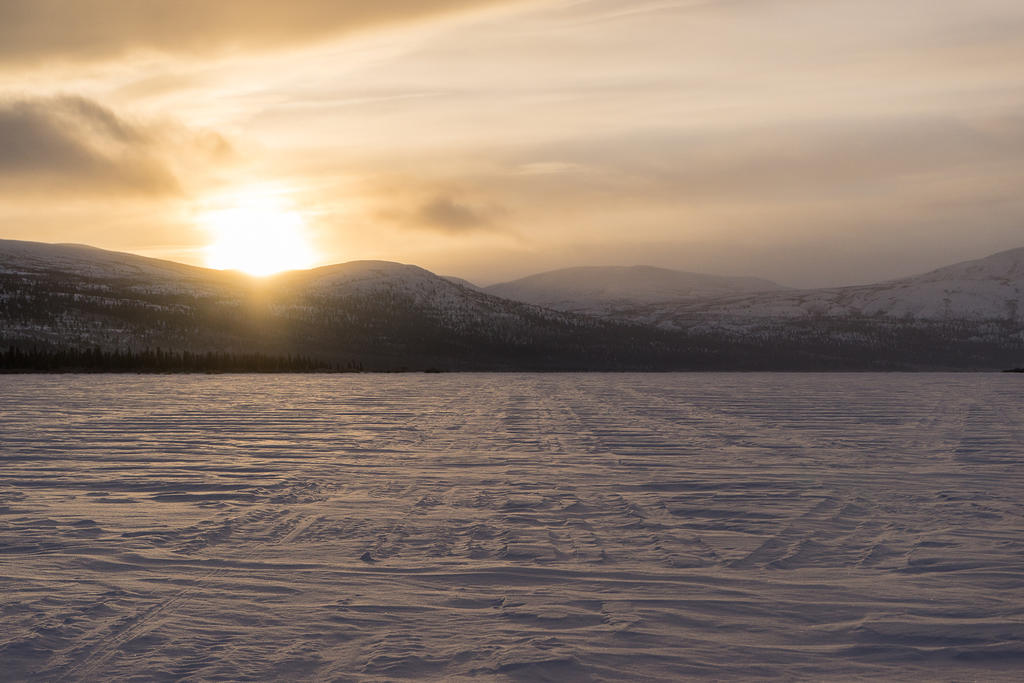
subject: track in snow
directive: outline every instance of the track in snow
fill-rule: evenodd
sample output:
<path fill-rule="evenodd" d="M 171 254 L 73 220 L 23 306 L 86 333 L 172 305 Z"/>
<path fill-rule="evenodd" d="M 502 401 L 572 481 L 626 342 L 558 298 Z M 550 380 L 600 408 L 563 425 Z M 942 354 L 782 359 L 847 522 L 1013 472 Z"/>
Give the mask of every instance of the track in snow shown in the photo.
<path fill-rule="evenodd" d="M 509 375 L 286 377 L 0 377 L 0 663 L 14 680 L 207 679 L 346 680 L 467 676 L 498 679 L 833 678 L 1014 679 L 1024 659 L 1024 437 L 1019 377 L 996 375 L 710 375 Z"/>

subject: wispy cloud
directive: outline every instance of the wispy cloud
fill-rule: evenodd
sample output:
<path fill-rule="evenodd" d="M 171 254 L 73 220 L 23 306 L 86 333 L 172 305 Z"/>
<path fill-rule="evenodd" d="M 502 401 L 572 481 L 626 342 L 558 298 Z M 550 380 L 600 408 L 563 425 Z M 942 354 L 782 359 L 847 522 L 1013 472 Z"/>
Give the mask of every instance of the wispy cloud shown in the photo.
<path fill-rule="evenodd" d="M 215 134 L 186 134 L 179 128 L 165 124 L 146 125 L 127 120 L 94 101 L 81 97 L 61 96 L 57 97 L 0 101 L 0 191 L 34 194 L 44 192 L 51 196 L 102 194 L 163 196 L 181 194 L 182 187 L 174 171 L 174 166 L 186 156 L 197 155 L 205 163 L 231 154 L 228 143 Z"/>
<path fill-rule="evenodd" d="M 71 60 L 112 58 L 135 52 L 186 55 L 205 55 L 303 44 L 375 26 L 404 23 L 436 15 L 510 3 L 516 0 L 375 0 L 367 3 L 330 0 L 143 0 L 127 2 L 118 0 L 0 0 L 0 61 L 7 65 L 51 59 Z"/>

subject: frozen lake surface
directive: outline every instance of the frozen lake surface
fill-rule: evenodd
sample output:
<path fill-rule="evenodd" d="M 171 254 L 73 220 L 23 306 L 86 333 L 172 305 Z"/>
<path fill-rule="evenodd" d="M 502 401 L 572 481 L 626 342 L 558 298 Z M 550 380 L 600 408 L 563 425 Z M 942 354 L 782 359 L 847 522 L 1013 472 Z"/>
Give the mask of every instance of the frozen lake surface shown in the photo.
<path fill-rule="evenodd" d="M 0 670 L 5 680 L 373 680 L 409 677 L 550 680 L 733 678 L 1019 680 L 1024 660 L 1024 375 L 847 375 L 676 374 L 634 375 L 0 376 Z"/>

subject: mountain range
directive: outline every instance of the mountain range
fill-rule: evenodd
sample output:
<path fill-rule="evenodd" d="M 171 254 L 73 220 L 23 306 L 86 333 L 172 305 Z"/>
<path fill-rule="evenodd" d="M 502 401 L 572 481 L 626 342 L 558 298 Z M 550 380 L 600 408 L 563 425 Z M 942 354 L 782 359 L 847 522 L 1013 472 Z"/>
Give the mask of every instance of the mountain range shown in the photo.
<path fill-rule="evenodd" d="M 924 321 L 972 320 L 977 321 L 1021 321 L 1024 313 L 1024 247 L 972 261 L 963 262 L 919 275 L 868 285 L 814 289 L 790 289 L 766 280 L 710 276 L 646 267 L 573 268 L 553 271 L 484 289 L 491 293 L 560 310 L 585 313 L 680 329 L 698 324 L 706 327 L 727 326 L 742 328 L 759 322 L 816 318 L 842 319 L 876 317 Z"/>
<path fill-rule="evenodd" d="M 23 348 L 153 349 L 306 355 L 375 369 L 532 370 L 646 370 L 721 369 L 756 370 L 999 369 L 1024 362 L 1024 249 L 1013 250 L 919 275 L 866 286 L 792 290 L 764 279 L 695 274 L 645 266 L 570 268 L 483 288 L 456 278 L 443 278 L 416 266 L 380 261 L 359 261 L 259 278 L 82 246 L 0 240 L 0 346 Z"/>
<path fill-rule="evenodd" d="M 779 291 L 786 288 L 768 280 L 744 277 L 727 277 L 686 272 L 648 266 L 616 267 L 592 267 L 569 268 L 541 273 L 510 282 L 489 286 L 482 290 L 497 296 L 563 311 L 614 317 L 628 316 L 639 306 L 664 306 L 683 301 L 711 299 L 729 295 Z"/>

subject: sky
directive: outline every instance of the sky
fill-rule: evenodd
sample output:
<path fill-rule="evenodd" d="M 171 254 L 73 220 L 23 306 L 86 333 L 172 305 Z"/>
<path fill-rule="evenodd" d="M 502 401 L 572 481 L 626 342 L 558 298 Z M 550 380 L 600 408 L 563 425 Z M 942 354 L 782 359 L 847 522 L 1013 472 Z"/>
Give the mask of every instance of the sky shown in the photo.
<path fill-rule="evenodd" d="M 401 261 L 484 285 L 566 266 L 647 264 L 700 272 L 765 277 L 793 287 L 876 282 L 1024 245 L 1024 2 L 1009 0 L 377 0 L 371 3 L 341 0 L 0 0 L 0 238 L 82 243 L 201 265 L 220 266 L 224 256 L 255 245 L 267 256 L 293 254 L 297 265 L 318 265 L 362 259 Z"/>

